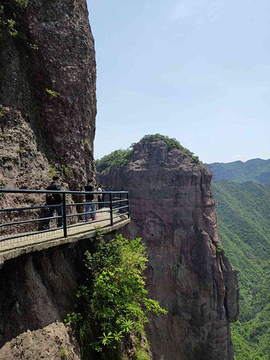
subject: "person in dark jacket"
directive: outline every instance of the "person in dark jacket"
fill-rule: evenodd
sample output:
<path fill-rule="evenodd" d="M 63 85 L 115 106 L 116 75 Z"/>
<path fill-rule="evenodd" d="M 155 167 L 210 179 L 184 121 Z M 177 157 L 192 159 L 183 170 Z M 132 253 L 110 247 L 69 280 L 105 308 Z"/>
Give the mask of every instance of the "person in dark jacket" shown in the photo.
<path fill-rule="evenodd" d="M 91 214 L 91 219 L 93 220 L 97 220 L 95 209 L 95 205 L 93 202 L 94 198 L 94 194 L 86 194 L 85 196 L 86 204 L 85 212 L 86 210 L 85 219 L 86 223 L 90 218 L 90 214 Z M 92 183 L 92 179 L 88 179 L 87 185 L 85 187 L 85 191 L 94 191 L 95 189 L 94 185 Z M 90 207 L 91 205 L 91 213 L 90 212 L 89 214 Z"/>
<path fill-rule="evenodd" d="M 56 210 L 57 214 L 59 217 L 57 223 L 57 227 L 62 227 L 62 218 L 63 214 L 62 205 L 62 196 L 61 194 L 52 192 L 51 194 L 47 193 L 46 196 L 46 201 L 47 205 L 52 205 L 49 207 L 49 211 L 47 217 L 51 218 Z M 60 191 L 61 189 L 61 181 L 58 175 L 53 177 L 53 182 L 45 189 L 48 190 L 53 190 Z M 49 224 L 51 219 L 47 219 L 45 224 L 43 227 L 44 229 L 48 229 L 50 228 Z M 54 205 L 56 206 L 51 206 Z"/>

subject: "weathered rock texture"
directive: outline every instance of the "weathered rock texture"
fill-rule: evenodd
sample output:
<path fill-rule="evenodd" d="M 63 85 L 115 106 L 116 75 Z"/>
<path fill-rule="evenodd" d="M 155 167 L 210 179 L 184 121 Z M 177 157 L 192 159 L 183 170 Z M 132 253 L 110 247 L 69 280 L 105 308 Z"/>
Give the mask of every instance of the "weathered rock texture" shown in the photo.
<path fill-rule="evenodd" d="M 86 240 L 70 246 L 67 244 L 46 250 L 25 255 L 5 262 L 0 272 L 0 358 L 13 359 L 18 357 L 22 359 L 38 359 L 45 355 L 45 359 L 60 359 L 61 349 L 67 349 L 69 354 L 76 354 L 71 359 L 79 359 L 76 343 L 68 333 L 62 323 L 67 313 L 74 310 L 74 306 L 78 284 L 85 274 L 83 259 L 85 250 L 89 247 Z"/>
<path fill-rule="evenodd" d="M 41 330 L 31 331 L 29 330 L 21 334 L 17 337 L 6 343 L 0 351 L 1 357 L 6 360 L 21 359 L 35 360 L 38 359 L 47 359 L 60 360 L 64 359 L 71 360 L 80 360 L 81 358 L 78 346 L 71 332 L 70 333 L 62 322 L 55 322 L 45 327 Z"/>
<path fill-rule="evenodd" d="M 68 0 L 62 1 L 40 0 L 29 0 L 26 8 L 18 4 L 24 1 L 5 0 L 0 3 L 0 187 L 15 188 L 43 189 L 47 187 L 51 177 L 56 174 L 62 175 L 70 189 L 79 189 L 93 170 L 93 143 L 95 132 L 96 100 L 96 70 L 94 44 L 88 19 L 88 14 L 85 0 Z M 0 271 L 0 345 L 5 345 L 0 351 L 0 358 L 11 359 L 15 358 L 28 359 L 46 358 L 51 359 L 60 359 L 61 348 L 65 348 L 72 359 L 78 359 L 73 345 L 68 343 L 68 335 L 61 324 L 54 324 L 57 320 L 61 321 L 68 311 L 73 310 L 78 278 L 81 276 L 78 265 L 74 266 L 74 261 L 82 258 L 82 254 L 73 258 L 72 250 L 55 248 L 55 250 L 26 255 L 6 263 Z M 0 207 L 11 207 L 15 204 L 28 205 L 44 204 L 44 196 L 18 196 L 1 195 Z M 22 333 L 35 329 L 34 333 Z M 16 22 L 13 26 L 9 25 L 12 20 Z"/>
<path fill-rule="evenodd" d="M 197 164 L 185 153 L 177 149 L 169 149 L 164 141 L 158 140 L 142 141 L 135 146 L 133 155 L 125 169 L 113 169 L 100 179 L 107 189 L 124 189 L 130 192 L 131 223 L 128 227 L 125 235 L 132 237 L 140 236 L 147 245 L 149 257 L 148 269 L 146 273 L 149 295 L 157 300 L 169 311 L 167 316 L 151 318 L 147 330 L 155 360 L 159 360 L 164 355 L 165 360 L 230 360 L 234 358 L 229 323 L 236 320 L 238 313 L 238 286 L 236 274 L 221 248 L 219 240 L 214 199 L 210 184 L 211 174 L 202 163 Z"/>
<path fill-rule="evenodd" d="M 4 12 L 1 16 L 0 37 L 0 164 L 0 185 L 9 188 L 43 188 L 55 172 L 62 174 L 72 189 L 78 189 L 93 170 L 93 142 L 95 131 L 96 101 L 96 72 L 94 44 L 88 20 L 88 14 L 85 0 L 50 1 L 46 0 L 29 0 L 25 9 L 16 5 L 16 1 L 4 1 Z M 15 27 L 18 31 L 18 35 L 12 36 L 7 25 L 3 25 L 10 18 L 16 19 Z"/>
<path fill-rule="evenodd" d="M 85 250 L 93 252 L 92 240 L 88 238 L 71 244 L 64 244 L 47 249 L 30 253 L 5 261 L 0 270 L 0 359 L 12 360 L 17 359 L 35 360 L 40 359 L 55 360 L 59 359 L 78 360 L 82 358 L 78 344 L 70 328 L 64 326 L 63 321 L 67 315 L 75 310 L 76 296 L 79 284 L 84 284 L 89 274 L 85 266 Z M 125 342 L 122 355 L 123 359 L 133 359 L 138 346 L 134 338 L 130 336 Z M 116 234 L 117 230 L 104 235 L 104 240 L 108 241 Z M 140 340 L 140 347 L 147 347 L 143 336 Z M 67 357 L 60 356 L 66 350 Z M 150 351 L 148 351 L 149 359 L 152 359 Z"/>

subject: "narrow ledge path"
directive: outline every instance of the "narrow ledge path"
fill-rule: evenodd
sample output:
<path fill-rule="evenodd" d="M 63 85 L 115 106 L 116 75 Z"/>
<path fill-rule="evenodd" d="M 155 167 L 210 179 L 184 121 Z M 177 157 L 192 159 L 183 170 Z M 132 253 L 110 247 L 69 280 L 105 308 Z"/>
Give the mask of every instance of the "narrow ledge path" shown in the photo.
<path fill-rule="evenodd" d="M 67 237 L 64 237 L 62 227 L 61 229 L 49 232 L 42 232 L 34 235 L 26 236 L 8 240 L 4 240 L 0 242 L 0 268 L 3 266 L 4 262 L 10 259 L 18 257 L 25 254 L 50 248 L 52 247 L 70 243 L 71 244 L 82 240 L 89 239 L 95 236 L 97 229 L 102 229 L 103 233 L 105 234 L 116 231 L 128 224 L 131 220 L 125 215 L 121 215 L 121 216 L 114 214 L 113 219 L 113 225 L 111 225 L 110 216 L 110 210 L 98 214 L 98 218 L 97 221 L 91 221 L 87 222 L 83 221 L 79 222 L 80 226 L 68 228 Z"/>

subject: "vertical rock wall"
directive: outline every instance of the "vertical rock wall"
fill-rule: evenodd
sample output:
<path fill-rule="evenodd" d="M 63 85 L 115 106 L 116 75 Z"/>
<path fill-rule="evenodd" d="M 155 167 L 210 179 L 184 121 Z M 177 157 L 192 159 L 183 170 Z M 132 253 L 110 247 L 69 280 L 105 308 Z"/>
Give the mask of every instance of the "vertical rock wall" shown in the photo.
<path fill-rule="evenodd" d="M 29 0 L 26 8 L 19 7 L 14 0 L 4 3 L 4 11 L 1 16 L 6 22 L 10 18 L 17 20 L 14 26 L 18 31 L 17 35 L 11 34 L 7 26 L 0 27 L 0 151 L 0 185 L 11 188 L 26 187 L 43 188 L 54 173 L 60 173 L 73 189 L 79 188 L 93 170 L 93 143 L 95 132 L 96 100 L 96 71 L 94 43 L 89 24 L 86 0 L 67 0 L 63 1 L 41 0 Z"/>
<path fill-rule="evenodd" d="M 211 174 L 202 163 L 196 164 L 188 155 L 177 149 L 170 150 L 162 140 L 147 140 L 136 145 L 131 159 L 126 169 L 113 169 L 99 180 L 105 184 L 107 189 L 122 189 L 129 190 L 132 222 L 125 235 L 132 237 L 140 236 L 147 245 L 149 257 L 149 263 L 146 275 L 148 288 L 150 296 L 160 301 L 161 305 L 168 310 L 168 315 L 151 318 L 147 330 L 155 360 L 159 360 L 163 354 L 165 359 L 174 360 L 230 360 L 234 359 L 229 322 L 236 320 L 238 313 L 238 287 L 236 273 L 226 257 L 219 241 L 215 205 L 210 184 Z"/>
<path fill-rule="evenodd" d="M 0 359 L 12 360 L 17 358 L 34 360 L 43 358 L 48 359 L 60 359 L 61 350 L 66 349 L 70 359 L 77 360 L 81 358 L 77 343 L 65 327 L 63 321 L 68 312 L 73 312 L 76 301 L 76 294 L 79 284 L 85 276 L 84 255 L 85 251 L 89 249 L 89 240 L 84 240 L 72 245 L 68 244 L 44 250 L 23 255 L 13 259 L 5 261 L 0 270 Z"/>

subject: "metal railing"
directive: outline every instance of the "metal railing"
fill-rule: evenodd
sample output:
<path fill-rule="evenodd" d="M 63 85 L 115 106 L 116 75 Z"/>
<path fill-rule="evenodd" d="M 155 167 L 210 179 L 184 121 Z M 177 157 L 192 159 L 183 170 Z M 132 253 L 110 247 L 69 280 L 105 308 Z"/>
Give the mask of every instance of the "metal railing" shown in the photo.
<path fill-rule="evenodd" d="M 6 240 L 59 230 L 62 229 L 64 238 L 68 236 L 68 229 L 78 226 L 89 224 L 87 217 L 91 218 L 93 214 L 97 214 L 97 218 L 93 223 L 98 223 L 109 219 L 111 227 L 114 223 L 115 219 L 124 216 L 129 218 L 129 200 L 128 191 L 92 191 L 94 192 L 72 191 L 44 190 L 12 189 L 0 189 L 0 204 L 6 203 L 5 208 L 1 204 L 0 213 L 0 242 Z M 62 203 L 49 205 L 46 202 L 46 194 L 61 195 L 62 199 Z M 86 200 L 86 195 L 94 194 L 94 200 Z M 8 202 L 19 204 L 15 207 L 6 207 Z M 89 212 L 86 212 L 86 204 L 90 204 Z M 98 195 L 103 195 L 99 202 L 96 198 Z M 56 210 L 58 216 L 52 216 Z M 4 198 L 6 194 L 9 198 Z M 93 212 L 92 205 L 94 206 L 94 213 Z M 34 203 L 31 207 L 28 205 Z M 15 196 L 14 200 L 11 195 Z"/>

